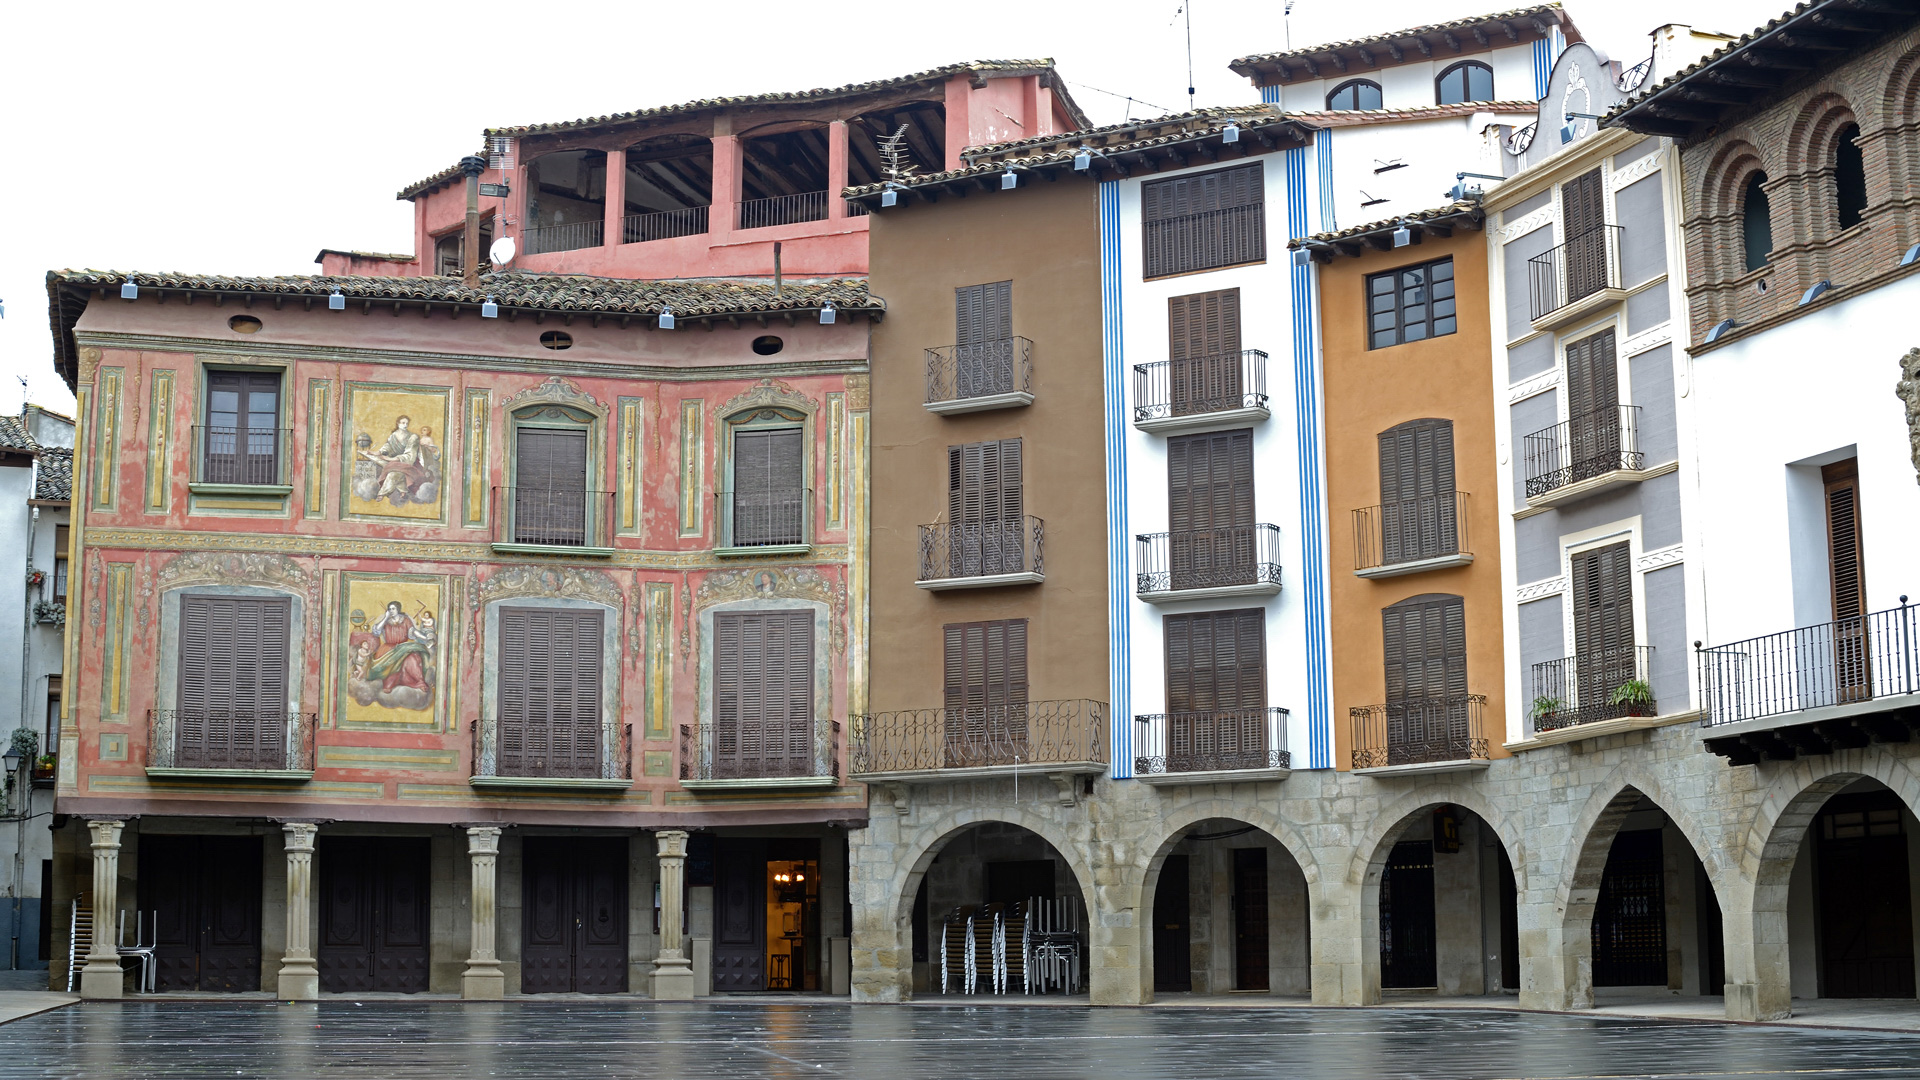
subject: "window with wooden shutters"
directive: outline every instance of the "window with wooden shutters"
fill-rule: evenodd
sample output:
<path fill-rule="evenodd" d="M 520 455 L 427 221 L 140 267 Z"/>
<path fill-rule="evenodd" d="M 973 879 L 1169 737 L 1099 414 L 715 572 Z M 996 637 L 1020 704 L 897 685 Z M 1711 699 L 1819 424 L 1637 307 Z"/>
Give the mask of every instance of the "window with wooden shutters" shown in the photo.
<path fill-rule="evenodd" d="M 1187 415 L 1239 408 L 1244 405 L 1239 290 L 1235 288 L 1169 298 L 1169 388 L 1173 415 Z"/>
<path fill-rule="evenodd" d="M 1401 601 L 1382 610 L 1386 692 L 1388 763 L 1446 760 L 1470 756 L 1464 602 L 1458 595 L 1426 594 Z"/>
<path fill-rule="evenodd" d="M 515 543 L 572 546 L 582 546 L 588 543 L 587 464 L 587 432 L 583 430 L 520 426 L 515 433 L 515 472 L 513 494 L 513 535 Z"/>
<path fill-rule="evenodd" d="M 263 485 L 280 484 L 280 374 L 276 372 L 209 371 L 207 377 L 206 423 L 201 431 L 201 480 L 208 483 Z"/>
<path fill-rule="evenodd" d="M 1022 484 L 1022 441 L 1017 439 L 949 446 L 949 501 L 948 512 L 950 577 L 965 577 L 1024 572 L 1025 568 L 1023 538 L 1025 526 Z"/>
<path fill-rule="evenodd" d="M 499 776 L 599 778 L 602 774 L 603 613 L 599 610 L 511 608 L 499 610 L 496 746 Z"/>
<path fill-rule="evenodd" d="M 714 617 L 714 655 L 712 739 L 712 776 L 717 779 L 808 776 L 814 772 L 814 616 L 812 610 L 719 612 Z"/>
<path fill-rule="evenodd" d="M 1830 582 L 1834 625 L 1835 677 L 1838 701 L 1843 703 L 1868 699 L 1872 694 L 1868 651 L 1857 459 L 1849 459 L 1822 467 L 1829 547 Z"/>
<path fill-rule="evenodd" d="M 1616 687 L 1636 678 L 1636 646 L 1633 624 L 1633 572 L 1629 544 L 1622 542 L 1571 556 L 1575 652 L 1574 702 L 1568 703 L 1585 709 L 1606 705 Z"/>
<path fill-rule="evenodd" d="M 1561 188 L 1561 214 L 1564 269 L 1566 280 L 1565 303 L 1572 303 L 1605 287 L 1609 281 L 1608 250 L 1606 231 L 1604 185 L 1600 169 L 1595 169 L 1566 181 Z"/>
<path fill-rule="evenodd" d="M 1262 162 L 1150 182 L 1142 184 L 1142 208 L 1144 277 L 1149 278 L 1263 261 L 1265 257 L 1264 178 Z"/>
<path fill-rule="evenodd" d="M 1568 432 L 1562 468 L 1568 470 L 1564 483 L 1575 483 L 1623 467 L 1623 450 L 1627 449 L 1623 431 L 1619 396 L 1615 330 L 1609 329 L 1569 343 L 1566 348 L 1566 375 L 1569 415 Z"/>
<path fill-rule="evenodd" d="M 1016 368 L 1011 315 L 1011 280 L 956 288 L 955 394 L 963 399 L 1015 391 Z"/>
<path fill-rule="evenodd" d="M 1457 304 L 1452 260 L 1449 258 L 1372 275 L 1367 278 L 1368 341 L 1370 350 L 1455 333 L 1457 329 Z"/>
<path fill-rule="evenodd" d="M 951 624 L 944 627 L 945 721 L 945 760 L 948 767 L 1011 763 L 1032 758 L 1027 749 L 1028 724 L 1027 619 L 1013 619 Z"/>
<path fill-rule="evenodd" d="M 175 715 L 173 764 L 177 767 L 275 770 L 285 768 L 289 723 L 289 683 L 291 602 L 289 598 L 188 595 L 182 597 L 178 653 L 180 674 L 178 708 Z"/>
<path fill-rule="evenodd" d="M 1251 428 L 1170 438 L 1168 442 L 1169 562 L 1172 589 L 1178 590 L 1252 583 L 1256 572 L 1252 438 Z"/>
<path fill-rule="evenodd" d="M 1164 624 L 1168 724 L 1167 731 L 1169 768 L 1232 768 L 1263 767 L 1267 761 L 1266 674 L 1264 664 L 1264 611 L 1260 608 L 1166 616 Z"/>
<path fill-rule="evenodd" d="M 807 544 L 805 525 L 804 445 L 802 427 L 737 430 L 733 436 L 733 480 L 731 533 L 723 543 L 735 547 Z"/>
<path fill-rule="evenodd" d="M 1384 565 L 1455 554 L 1459 548 L 1452 423 L 1447 419 L 1413 419 L 1381 433 L 1378 438 L 1381 498 L 1382 558 Z"/>

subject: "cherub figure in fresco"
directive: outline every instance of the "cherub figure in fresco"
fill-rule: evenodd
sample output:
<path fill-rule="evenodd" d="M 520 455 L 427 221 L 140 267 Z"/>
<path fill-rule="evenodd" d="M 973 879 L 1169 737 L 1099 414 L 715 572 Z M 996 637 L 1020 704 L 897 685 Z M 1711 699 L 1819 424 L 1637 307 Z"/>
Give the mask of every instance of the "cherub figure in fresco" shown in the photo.
<path fill-rule="evenodd" d="M 402 415 L 396 418 L 394 429 L 378 448 L 364 448 L 356 451 L 373 469 L 357 469 L 356 493 L 370 502 L 385 499 L 396 507 L 410 502 L 427 503 L 437 499 L 440 470 L 440 456 L 429 427 L 417 432 L 410 430 L 410 417 Z"/>
<path fill-rule="evenodd" d="M 353 656 L 349 685 L 356 700 L 363 704 L 379 704 L 391 708 L 422 709 L 431 704 L 435 678 L 433 661 L 438 629 L 432 613 L 423 609 L 408 617 L 400 601 L 390 601 L 381 616 L 369 626 L 352 634 L 348 644 Z"/>

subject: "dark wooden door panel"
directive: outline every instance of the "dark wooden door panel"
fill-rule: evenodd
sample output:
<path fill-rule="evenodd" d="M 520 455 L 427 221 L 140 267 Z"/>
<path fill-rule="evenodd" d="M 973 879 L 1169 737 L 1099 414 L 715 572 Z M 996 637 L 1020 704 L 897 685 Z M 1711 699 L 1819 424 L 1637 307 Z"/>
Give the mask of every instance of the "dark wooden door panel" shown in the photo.
<path fill-rule="evenodd" d="M 713 953 L 715 991 L 741 991 L 765 989 L 764 959 L 766 951 L 766 841 L 753 838 L 722 838 L 716 841 L 715 935 Z"/>
<path fill-rule="evenodd" d="M 577 840 L 573 881 L 575 892 L 575 991 L 585 993 L 618 993 L 627 990 L 627 860 L 624 840 Z"/>
<path fill-rule="evenodd" d="M 1380 929 L 1382 986 L 1392 988 L 1421 988 L 1437 986 L 1437 971 L 1433 852 L 1432 841 L 1398 842 L 1390 852 L 1380 894 Z"/>
<path fill-rule="evenodd" d="M 1267 858 L 1265 848 L 1233 849 L 1233 897 L 1235 929 L 1235 988 L 1242 990 L 1269 990 L 1269 920 Z"/>
<path fill-rule="evenodd" d="M 522 983 L 524 993 L 615 993 L 627 990 L 627 865 L 625 841 L 617 839 L 529 837 L 524 846 Z"/>
<path fill-rule="evenodd" d="M 1821 926 L 1821 997 L 1913 998 L 1915 991 L 1914 943 L 1904 806 L 1894 793 L 1883 791 L 1835 797 L 1824 806 L 1813 830 L 1817 846 L 1818 894 L 1816 906 Z"/>
<path fill-rule="evenodd" d="M 1655 828 L 1618 833 L 1604 868 L 1591 931 L 1593 985 L 1598 986 L 1665 986 L 1668 980 L 1662 832 Z"/>
<path fill-rule="evenodd" d="M 1188 855 L 1172 853 L 1165 861 L 1155 893 L 1152 920 L 1154 987 L 1156 991 L 1181 992 L 1191 991 L 1191 941 Z"/>
<path fill-rule="evenodd" d="M 322 991 L 348 993 L 373 991 L 411 993 L 429 989 L 430 841 L 424 838 L 326 838 L 320 842 L 317 854 L 321 906 L 317 956 Z"/>
<path fill-rule="evenodd" d="M 159 922 L 156 985 L 159 990 L 255 991 L 260 988 L 261 954 L 261 849 L 258 837 L 141 837 L 139 906 L 155 912 Z"/>

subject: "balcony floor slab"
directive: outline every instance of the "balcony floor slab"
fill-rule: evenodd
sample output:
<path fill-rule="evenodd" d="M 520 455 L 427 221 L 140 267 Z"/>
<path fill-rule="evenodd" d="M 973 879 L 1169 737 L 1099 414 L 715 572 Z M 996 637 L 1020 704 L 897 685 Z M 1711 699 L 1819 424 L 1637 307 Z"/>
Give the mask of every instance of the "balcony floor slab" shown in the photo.
<path fill-rule="evenodd" d="M 925 403 L 926 410 L 939 415 L 954 415 L 1028 406 L 1034 401 L 1034 394 L 1024 391 L 1011 392 Z"/>
<path fill-rule="evenodd" d="M 179 780 L 186 781 L 229 780 L 249 782 L 270 782 L 303 783 L 310 781 L 313 776 L 312 770 L 260 770 L 160 767 L 147 767 L 145 771 L 149 780 Z"/>
<path fill-rule="evenodd" d="M 1142 432 L 1159 435 L 1170 435 L 1249 425 L 1267 421 L 1271 414 L 1268 406 L 1257 406 L 1186 415 L 1134 420 L 1134 426 Z"/>
<path fill-rule="evenodd" d="M 1525 739 L 1504 743 L 1503 747 L 1512 753 L 1520 753 L 1544 748 L 1549 746 L 1580 742 L 1625 732 L 1670 726 L 1699 721 L 1706 715 L 1700 709 L 1648 717 L 1625 717 L 1574 725 L 1539 733 Z"/>
<path fill-rule="evenodd" d="M 1366 579 L 1383 579 L 1441 569 L 1472 565 L 1475 556 L 1469 552 L 1456 553 L 1353 570 L 1354 576 Z"/>
<path fill-rule="evenodd" d="M 596 792 L 616 794 L 632 788 L 632 781 L 627 779 L 524 777 L 486 776 L 472 776 L 469 780 L 470 786 L 479 791 L 564 790 Z"/>
<path fill-rule="evenodd" d="M 1026 572 L 957 578 L 948 578 L 921 580 L 916 582 L 918 588 L 933 591 L 985 588 L 1016 585 L 1038 584 L 1044 582 L 1044 573 Z"/>
<path fill-rule="evenodd" d="M 1087 760 L 1069 762 L 1033 763 L 877 772 L 852 774 L 853 779 L 866 783 L 916 783 L 957 782 L 981 779 L 997 779 L 1013 776 L 1017 772 L 1023 775 L 1100 775 L 1109 771 L 1106 763 Z"/>
<path fill-rule="evenodd" d="M 1277 595 L 1283 590 L 1280 582 L 1259 582 L 1242 585 L 1234 585 L 1205 588 L 1146 592 L 1137 593 L 1138 598 L 1143 602 L 1156 604 L 1195 600 L 1206 600 L 1224 598 L 1258 596 L 1265 597 Z"/>
<path fill-rule="evenodd" d="M 1438 762 L 1422 762 L 1351 770 L 1354 775 L 1367 776 L 1385 779 L 1394 777 L 1432 775 L 1481 771 L 1489 767 L 1490 761 L 1486 759 L 1456 759 Z"/>
<path fill-rule="evenodd" d="M 1291 768 L 1274 768 L 1156 773 L 1136 773 L 1134 779 L 1150 786 L 1165 787 L 1226 783 L 1261 782 L 1274 782 L 1283 781 L 1291 775 Z"/>
<path fill-rule="evenodd" d="M 1628 291 L 1624 288 L 1608 286 L 1530 320 L 1531 329 L 1536 332 L 1554 330 L 1585 318 L 1613 305 L 1623 302 L 1628 297 Z"/>
<path fill-rule="evenodd" d="M 1638 483 L 1677 471 L 1678 463 L 1674 461 L 1638 470 L 1618 469 L 1535 496 L 1526 496 L 1526 506 L 1515 511 L 1516 519 L 1549 509 L 1584 500 L 1624 486 Z"/>
<path fill-rule="evenodd" d="M 781 777 L 714 779 L 684 779 L 679 782 L 682 788 L 693 793 L 713 792 L 787 790 L 819 790 L 832 789 L 839 786 L 839 778 L 832 776 L 810 776 L 806 777 Z"/>

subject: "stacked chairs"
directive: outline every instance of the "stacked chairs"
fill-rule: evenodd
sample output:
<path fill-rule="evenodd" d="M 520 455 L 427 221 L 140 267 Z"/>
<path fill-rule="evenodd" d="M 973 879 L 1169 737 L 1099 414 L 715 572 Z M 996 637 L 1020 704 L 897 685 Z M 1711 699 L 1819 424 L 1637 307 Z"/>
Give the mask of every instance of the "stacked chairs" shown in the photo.
<path fill-rule="evenodd" d="M 1035 898 L 1011 904 L 961 905 L 943 919 L 939 950 L 941 993 L 1008 993 L 1018 989 L 1027 994 L 1046 993 L 1056 988 L 1071 994 L 1079 990 L 1081 934 L 1077 898 L 1068 896 L 1053 899 Z"/>
<path fill-rule="evenodd" d="M 1078 905 L 1075 897 L 1068 895 L 1049 900 L 1038 898 L 1031 902 L 1025 938 L 1027 950 L 1024 967 L 1026 992 L 1044 994 L 1055 988 L 1070 994 L 1078 992 L 1080 984 L 1081 931 Z"/>

